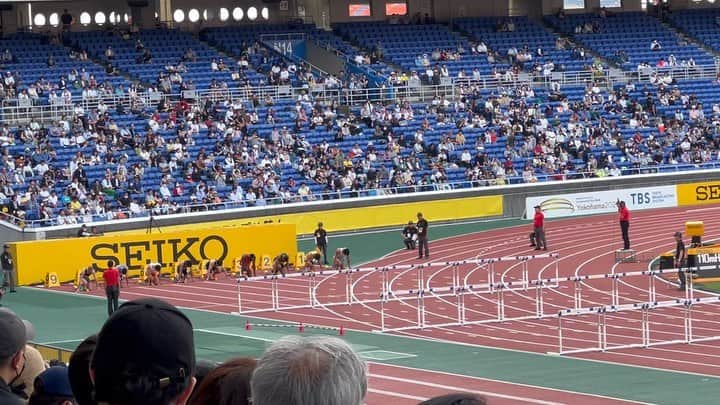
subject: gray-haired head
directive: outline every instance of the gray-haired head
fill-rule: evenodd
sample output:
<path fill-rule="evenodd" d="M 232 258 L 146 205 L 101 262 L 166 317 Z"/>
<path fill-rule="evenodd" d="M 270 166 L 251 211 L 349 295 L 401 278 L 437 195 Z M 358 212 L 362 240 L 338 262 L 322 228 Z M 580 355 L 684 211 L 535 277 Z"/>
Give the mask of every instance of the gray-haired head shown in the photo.
<path fill-rule="evenodd" d="M 359 405 L 363 403 L 367 390 L 367 368 L 364 362 L 345 341 L 334 337 L 324 336 L 307 337 L 287 336 L 272 344 L 259 360 L 251 381 L 252 405 Z"/>

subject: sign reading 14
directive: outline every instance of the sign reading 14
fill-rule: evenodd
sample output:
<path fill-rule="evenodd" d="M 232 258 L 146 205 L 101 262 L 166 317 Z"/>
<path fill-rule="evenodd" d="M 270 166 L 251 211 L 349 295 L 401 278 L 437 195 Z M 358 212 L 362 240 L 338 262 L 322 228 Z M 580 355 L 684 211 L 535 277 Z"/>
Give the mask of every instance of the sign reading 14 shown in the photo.
<path fill-rule="evenodd" d="M 291 55 L 293 52 L 293 45 L 292 41 L 274 41 L 273 44 L 273 48 L 277 51 L 284 55 Z"/>

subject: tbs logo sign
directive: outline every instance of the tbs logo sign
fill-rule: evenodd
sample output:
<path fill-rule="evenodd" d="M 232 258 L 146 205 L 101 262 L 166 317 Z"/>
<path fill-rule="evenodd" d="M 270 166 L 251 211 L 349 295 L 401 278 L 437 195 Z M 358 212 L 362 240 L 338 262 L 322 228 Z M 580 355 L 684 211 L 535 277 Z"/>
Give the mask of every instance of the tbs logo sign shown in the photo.
<path fill-rule="evenodd" d="M 643 193 L 631 193 L 630 196 L 631 197 L 632 205 L 639 205 L 639 206 L 652 204 L 653 201 L 652 196 L 650 192 L 645 192 Z"/>

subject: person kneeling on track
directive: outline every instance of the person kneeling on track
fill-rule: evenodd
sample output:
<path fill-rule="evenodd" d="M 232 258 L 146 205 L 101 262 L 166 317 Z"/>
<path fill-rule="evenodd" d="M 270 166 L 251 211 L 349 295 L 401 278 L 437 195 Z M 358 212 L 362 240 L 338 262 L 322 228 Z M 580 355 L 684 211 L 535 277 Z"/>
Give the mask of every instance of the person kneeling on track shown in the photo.
<path fill-rule="evenodd" d="M 186 260 L 182 262 L 177 266 L 176 275 L 176 282 L 180 282 L 185 283 L 189 277 L 192 265 L 192 260 Z"/>
<path fill-rule="evenodd" d="M 345 247 L 346 248 L 337 248 L 333 260 L 333 269 L 342 270 L 346 264 L 348 269 L 351 267 L 350 258 L 350 249 Z"/>
<path fill-rule="evenodd" d="M 286 271 L 289 267 L 289 258 L 286 253 L 282 253 L 273 259 L 273 267 L 272 269 L 273 275 L 277 275 L 279 272 L 284 278 L 286 275 Z"/>
<path fill-rule="evenodd" d="M 251 253 L 249 254 L 243 254 L 241 258 L 240 268 L 241 276 L 245 275 L 245 278 L 254 277 L 256 273 L 256 258 L 255 254 Z"/>
<path fill-rule="evenodd" d="M 120 275 L 120 281 L 124 281 L 123 280 L 127 281 L 128 279 L 128 273 L 129 269 L 127 265 L 121 264 L 116 267 Z"/>
<path fill-rule="evenodd" d="M 146 280 L 149 286 L 154 286 L 152 285 L 159 286 L 159 281 L 160 273 L 162 266 L 160 263 L 149 263 L 145 269 L 145 274 Z"/>
<path fill-rule="evenodd" d="M 225 272 L 225 271 L 220 260 L 212 259 L 206 263 L 207 280 L 211 280 L 215 281 L 217 279 L 217 275 Z"/>
<path fill-rule="evenodd" d="M 314 271 L 314 267 L 321 264 L 322 254 L 316 251 L 311 251 L 305 255 L 304 260 L 304 270 L 310 272 Z"/>
<path fill-rule="evenodd" d="M 407 226 L 403 228 L 402 234 L 405 247 L 409 250 L 413 250 L 416 248 L 417 234 L 417 229 L 414 224 L 413 221 L 409 221 Z"/>
<path fill-rule="evenodd" d="M 91 265 L 84 269 L 81 273 L 79 281 L 78 290 L 82 292 L 91 290 L 90 284 L 91 278 L 94 278 L 95 272 L 95 268 Z"/>

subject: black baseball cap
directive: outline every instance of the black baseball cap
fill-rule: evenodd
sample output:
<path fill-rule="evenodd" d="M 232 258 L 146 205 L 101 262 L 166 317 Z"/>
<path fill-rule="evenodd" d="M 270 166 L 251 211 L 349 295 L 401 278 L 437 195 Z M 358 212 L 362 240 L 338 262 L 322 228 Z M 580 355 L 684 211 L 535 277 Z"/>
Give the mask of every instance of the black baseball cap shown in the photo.
<path fill-rule="evenodd" d="M 18 317 L 14 312 L 4 307 L 0 309 L 0 359 L 6 359 L 18 353 L 26 344 L 30 340 L 34 339 L 34 329 L 31 323 Z"/>
<path fill-rule="evenodd" d="M 174 381 L 183 380 L 193 376 L 196 364 L 194 346 L 193 327 L 189 319 L 173 305 L 155 298 L 146 298 L 125 302 L 105 323 L 99 333 L 96 346 L 91 359 L 90 366 L 94 373 L 95 397 L 96 402 L 133 403 L 133 393 L 127 392 L 126 383 L 137 380 L 139 376 L 149 377 L 158 388 L 163 389 Z"/>
<path fill-rule="evenodd" d="M 97 333 L 88 337 L 82 342 L 78 346 L 70 357 L 68 368 L 69 382 L 75 397 L 76 402 L 80 405 L 93 405 L 97 403 L 92 399 L 93 386 L 89 371 L 90 360 L 97 343 Z"/>
<path fill-rule="evenodd" d="M 68 375 L 68 368 L 63 366 L 55 366 L 47 369 L 38 375 L 34 382 L 34 390 L 33 394 L 30 398 L 29 404 L 33 404 L 35 397 L 52 398 L 74 398 Z"/>

